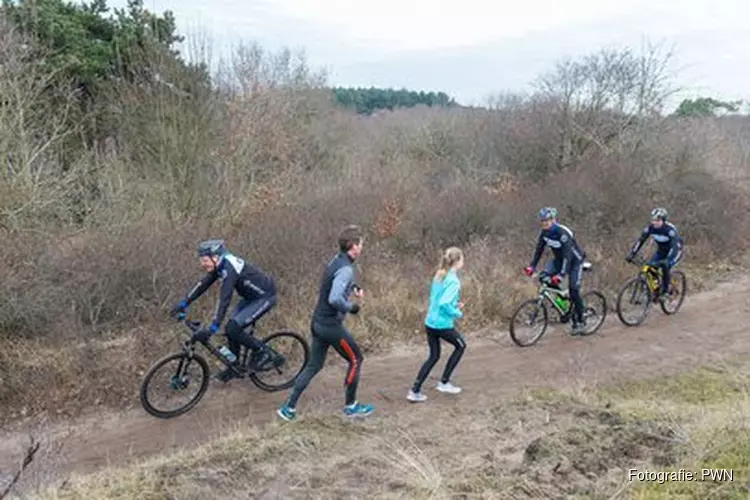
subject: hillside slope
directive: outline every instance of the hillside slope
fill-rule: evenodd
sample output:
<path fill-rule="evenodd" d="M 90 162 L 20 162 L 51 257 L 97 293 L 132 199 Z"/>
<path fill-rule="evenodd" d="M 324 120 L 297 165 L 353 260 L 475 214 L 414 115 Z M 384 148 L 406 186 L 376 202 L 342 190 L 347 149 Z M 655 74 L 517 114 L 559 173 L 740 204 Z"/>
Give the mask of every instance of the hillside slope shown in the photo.
<path fill-rule="evenodd" d="M 714 362 L 730 356 L 750 353 L 750 339 L 744 319 L 749 309 L 750 279 L 724 283 L 713 290 L 688 297 L 680 314 L 670 318 L 655 312 L 640 329 L 625 329 L 612 313 L 600 333 L 590 338 L 580 339 L 569 338 L 557 328 L 551 329 L 537 346 L 522 350 L 511 344 L 506 331 L 489 332 L 470 344 L 456 376 L 457 383 L 464 387 L 464 392 L 455 399 L 437 394 L 427 385 L 430 401 L 418 408 L 405 401 L 405 394 L 424 356 L 424 352 L 411 350 L 366 359 L 363 370 L 360 399 L 375 402 L 378 410 L 373 419 L 395 418 L 409 412 L 434 411 L 421 409 L 442 406 L 449 416 L 456 406 L 482 409 L 525 388 L 566 388 L 585 387 L 618 380 L 676 373 L 693 365 Z M 122 414 L 97 414 L 78 422 L 49 428 L 16 430 L 1 437 L 0 470 L 8 471 L 19 461 L 22 445 L 29 432 L 44 440 L 43 449 L 23 482 L 28 487 L 59 480 L 71 473 L 87 473 L 112 465 L 178 450 L 187 450 L 238 429 L 255 432 L 252 427 L 273 420 L 275 409 L 284 398 L 284 393 L 264 394 L 236 380 L 228 387 L 212 387 L 206 397 L 192 413 L 170 421 L 155 420 L 140 409 Z M 299 405 L 300 416 L 327 414 L 339 409 L 342 395 L 340 362 L 331 356 L 329 366 L 311 386 Z M 433 379 L 442 367 L 443 360 L 432 375 Z"/>

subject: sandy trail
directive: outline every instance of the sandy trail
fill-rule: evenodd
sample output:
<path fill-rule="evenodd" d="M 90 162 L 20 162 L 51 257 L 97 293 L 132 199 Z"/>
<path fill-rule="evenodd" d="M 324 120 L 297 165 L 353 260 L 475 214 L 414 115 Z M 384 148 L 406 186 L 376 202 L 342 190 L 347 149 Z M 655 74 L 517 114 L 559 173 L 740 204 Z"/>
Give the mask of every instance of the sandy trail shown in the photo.
<path fill-rule="evenodd" d="M 435 378 L 439 376 L 449 351 L 444 353 L 425 386 L 429 404 L 481 404 L 487 400 L 495 400 L 526 387 L 565 387 L 581 383 L 588 385 L 624 378 L 634 378 L 678 371 L 694 365 L 750 353 L 750 337 L 745 323 L 750 306 L 750 279 L 721 284 L 711 291 L 689 296 L 676 316 L 666 317 L 657 306 L 642 326 L 630 329 L 621 325 L 614 312 L 610 311 L 607 322 L 597 334 L 587 338 L 570 338 L 557 326 L 550 329 L 535 347 L 521 349 L 512 344 L 506 329 L 495 332 L 488 338 L 469 340 L 468 349 L 453 379 L 465 389 L 458 397 L 444 396 L 433 390 Z M 14 471 L 21 459 L 23 446 L 30 432 L 43 440 L 43 451 L 37 456 L 20 486 L 33 487 L 45 482 L 61 480 L 71 472 L 84 473 L 108 466 L 206 442 L 235 427 L 266 423 L 275 418 L 275 411 L 287 392 L 266 394 L 244 379 L 223 386 L 213 381 L 204 399 L 190 413 L 171 420 L 154 419 L 139 407 L 124 413 L 102 412 L 71 422 L 8 432 L 0 436 L 0 481 Z M 399 353 L 365 358 L 360 385 L 360 400 L 376 403 L 376 417 L 394 412 L 409 411 L 411 405 L 404 397 L 426 353 L 426 345 Z M 312 383 L 301 399 L 298 409 L 301 415 L 312 406 L 336 412 L 343 403 L 343 366 L 331 352 L 327 366 Z"/>

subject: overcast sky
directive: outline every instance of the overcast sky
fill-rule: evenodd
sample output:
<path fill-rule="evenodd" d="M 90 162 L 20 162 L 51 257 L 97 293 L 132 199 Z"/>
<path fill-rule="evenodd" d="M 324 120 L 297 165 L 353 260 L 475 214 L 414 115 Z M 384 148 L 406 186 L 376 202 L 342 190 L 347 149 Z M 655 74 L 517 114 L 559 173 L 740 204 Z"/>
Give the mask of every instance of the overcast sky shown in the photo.
<path fill-rule="evenodd" d="M 443 90 L 464 104 L 480 104 L 493 93 L 526 89 L 531 80 L 566 56 L 574 56 L 608 46 L 639 47 L 643 39 L 675 45 L 679 83 L 688 88 L 690 96 L 705 94 L 727 99 L 750 99 L 750 2 L 743 0 L 534 0 L 506 2 L 478 0 L 145 0 L 146 7 L 159 13 L 171 9 L 176 15 L 179 31 L 187 36 L 199 32 L 210 37 L 217 51 L 241 40 L 256 40 L 271 50 L 285 46 L 304 49 L 311 64 L 328 68 L 334 85 L 402 87 L 418 90 Z M 109 0 L 109 6 L 124 6 L 126 0 Z"/>

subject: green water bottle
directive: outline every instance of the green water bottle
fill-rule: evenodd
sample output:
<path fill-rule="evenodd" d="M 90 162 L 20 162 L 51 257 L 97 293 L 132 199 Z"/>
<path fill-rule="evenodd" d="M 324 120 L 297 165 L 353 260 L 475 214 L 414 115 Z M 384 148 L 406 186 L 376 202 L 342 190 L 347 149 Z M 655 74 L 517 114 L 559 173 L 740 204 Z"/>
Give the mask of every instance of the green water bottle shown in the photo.
<path fill-rule="evenodd" d="M 555 295 L 554 300 L 557 306 L 561 308 L 564 311 L 568 310 L 567 309 L 567 304 L 565 300 L 561 297 L 560 296 L 556 296 Z"/>

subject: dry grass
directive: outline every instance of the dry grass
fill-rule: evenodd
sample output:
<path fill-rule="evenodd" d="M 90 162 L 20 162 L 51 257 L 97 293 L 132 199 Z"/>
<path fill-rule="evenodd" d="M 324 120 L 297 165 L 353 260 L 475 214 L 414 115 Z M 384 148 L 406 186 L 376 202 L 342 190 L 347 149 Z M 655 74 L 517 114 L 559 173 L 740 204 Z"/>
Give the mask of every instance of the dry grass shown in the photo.
<path fill-rule="evenodd" d="M 681 494 L 691 498 L 747 498 L 749 476 L 747 420 L 750 414 L 747 384 L 750 379 L 750 360 L 744 359 L 731 364 L 703 367 L 680 375 L 604 387 L 588 387 L 574 391 L 527 391 L 503 403 L 487 400 L 472 408 L 436 402 L 360 422 L 350 422 L 314 411 L 305 413 L 293 424 L 273 423 L 257 428 L 237 430 L 199 448 L 155 458 L 137 464 L 72 479 L 65 486 L 44 490 L 31 498 L 151 499 L 174 498 L 431 498 L 601 498 L 624 497 L 649 499 Z M 700 472 L 703 467 L 733 469 L 734 482 L 648 483 L 627 480 L 629 468 L 654 471 L 687 470 Z"/>

